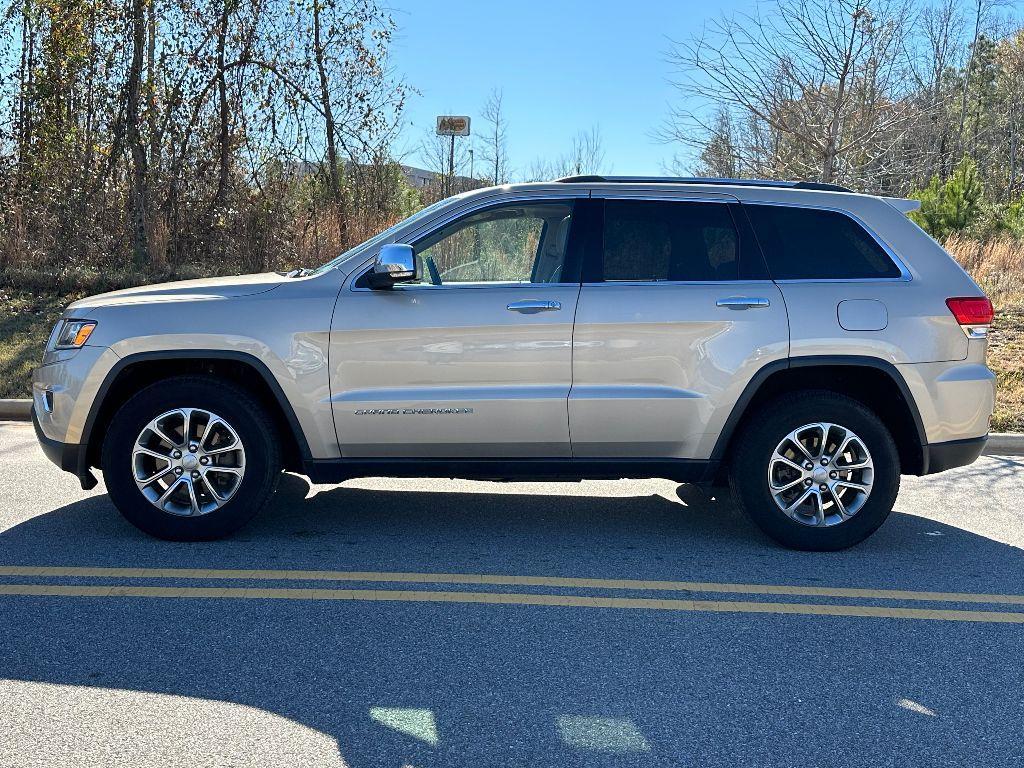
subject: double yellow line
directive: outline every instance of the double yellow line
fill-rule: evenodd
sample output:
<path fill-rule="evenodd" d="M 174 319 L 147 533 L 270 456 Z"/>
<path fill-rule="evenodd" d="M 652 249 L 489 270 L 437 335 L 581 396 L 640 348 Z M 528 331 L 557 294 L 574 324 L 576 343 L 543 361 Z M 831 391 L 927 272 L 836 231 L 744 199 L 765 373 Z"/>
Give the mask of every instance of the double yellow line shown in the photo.
<path fill-rule="evenodd" d="M 1024 623 L 1024 613 L 993 610 L 970 610 L 825 603 L 602 596 L 571 594 L 357 588 L 229 587 L 185 586 L 24 584 L 0 583 L 0 596 L 115 597 L 152 598 L 330 600 L 499 604 L 621 609 L 814 615 L 1008 623 Z M 498 575 L 351 571 L 200 569 L 0 566 L 0 577 L 214 580 L 351 582 L 433 584 L 449 586 L 509 586 L 618 591 L 675 592 L 706 594 L 749 595 L 1024 606 L 1024 595 L 1009 595 L 807 586 Z"/>

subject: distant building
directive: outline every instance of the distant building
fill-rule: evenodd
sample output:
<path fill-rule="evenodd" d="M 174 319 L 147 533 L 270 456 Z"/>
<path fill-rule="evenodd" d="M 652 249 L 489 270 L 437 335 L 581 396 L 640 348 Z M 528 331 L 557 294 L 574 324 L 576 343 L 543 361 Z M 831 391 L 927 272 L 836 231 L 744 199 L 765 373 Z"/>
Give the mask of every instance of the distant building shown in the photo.
<path fill-rule="evenodd" d="M 401 164 L 401 169 L 406 183 L 414 189 L 421 189 L 440 184 L 442 180 L 441 175 L 436 172 L 412 166 Z M 308 161 L 289 161 L 285 167 L 286 175 L 296 178 L 300 178 L 317 173 L 322 168 L 321 164 Z M 471 189 L 481 186 L 481 181 L 472 179 L 466 176 L 455 176 L 455 188 L 459 190 Z M 345 163 L 347 169 L 352 166 L 351 160 Z"/>
<path fill-rule="evenodd" d="M 405 165 L 402 165 L 401 168 L 407 183 L 413 188 L 420 189 L 429 186 L 438 180 L 438 174 L 432 171 Z"/>

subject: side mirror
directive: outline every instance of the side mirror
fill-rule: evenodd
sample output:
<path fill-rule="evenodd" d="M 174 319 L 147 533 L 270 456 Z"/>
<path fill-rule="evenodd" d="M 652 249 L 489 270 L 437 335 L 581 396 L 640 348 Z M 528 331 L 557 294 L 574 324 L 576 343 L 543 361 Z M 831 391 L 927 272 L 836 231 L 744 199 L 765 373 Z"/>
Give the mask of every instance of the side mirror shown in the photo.
<path fill-rule="evenodd" d="M 372 288 L 387 288 L 399 282 L 411 281 L 417 279 L 416 260 L 412 246 L 404 244 L 388 244 L 381 247 L 375 259 L 373 267 L 369 275 L 369 283 Z"/>

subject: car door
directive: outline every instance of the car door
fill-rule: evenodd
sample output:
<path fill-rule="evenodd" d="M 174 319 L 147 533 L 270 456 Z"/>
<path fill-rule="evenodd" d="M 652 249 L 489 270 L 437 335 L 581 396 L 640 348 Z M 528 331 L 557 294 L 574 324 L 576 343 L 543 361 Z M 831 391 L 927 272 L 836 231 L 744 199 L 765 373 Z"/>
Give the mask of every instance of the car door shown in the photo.
<path fill-rule="evenodd" d="M 359 275 L 339 298 L 333 318 L 330 345 L 332 408 L 343 457 L 569 457 L 567 399 L 571 384 L 572 328 L 579 291 L 580 249 L 572 244 L 574 200 L 554 198 L 492 204 L 473 210 L 413 241 L 418 278 L 385 290 L 371 290 Z"/>
<path fill-rule="evenodd" d="M 788 322 L 782 294 L 766 273 L 761 255 L 740 206 L 721 195 L 694 199 L 605 199 L 600 205 L 598 245 L 591 249 L 584 270 L 574 334 L 573 386 L 569 397 L 569 418 L 574 457 L 614 457 L 706 459 L 742 391 L 759 367 L 788 355 Z"/>

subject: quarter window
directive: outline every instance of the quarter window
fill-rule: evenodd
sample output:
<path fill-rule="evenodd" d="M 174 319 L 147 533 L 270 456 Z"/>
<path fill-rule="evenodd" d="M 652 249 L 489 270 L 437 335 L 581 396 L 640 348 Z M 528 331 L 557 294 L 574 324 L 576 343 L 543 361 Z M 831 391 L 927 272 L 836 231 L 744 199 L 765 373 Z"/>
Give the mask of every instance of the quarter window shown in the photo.
<path fill-rule="evenodd" d="M 738 239 L 732 217 L 726 205 L 715 203 L 607 200 L 605 204 L 602 277 L 606 281 L 724 281 L 737 279 Z"/>
<path fill-rule="evenodd" d="M 799 279 L 815 280 L 828 279 L 854 280 L 900 277 L 901 271 L 879 244 L 852 218 L 839 212 L 800 207 L 744 204 L 763 251 L 771 277 L 776 280 Z"/>

